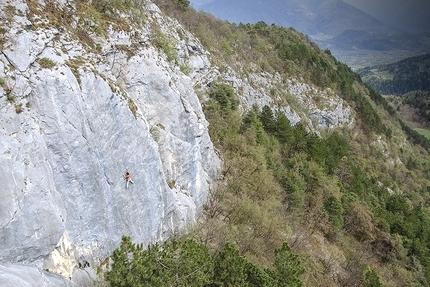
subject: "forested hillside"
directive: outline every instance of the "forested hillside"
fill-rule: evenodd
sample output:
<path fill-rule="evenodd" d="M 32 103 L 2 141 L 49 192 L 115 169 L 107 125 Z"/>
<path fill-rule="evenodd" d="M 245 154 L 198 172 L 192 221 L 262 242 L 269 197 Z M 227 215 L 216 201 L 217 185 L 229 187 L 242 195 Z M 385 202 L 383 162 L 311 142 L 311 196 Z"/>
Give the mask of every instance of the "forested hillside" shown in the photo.
<path fill-rule="evenodd" d="M 408 92 L 420 90 L 423 91 L 430 91 L 430 54 L 426 54 L 405 59 L 392 64 L 381 65 L 363 68 L 357 71 L 361 76 L 363 80 L 380 93 L 386 95 L 401 95 Z"/>
<path fill-rule="evenodd" d="M 413 91 L 405 94 L 401 96 L 388 96 L 386 97 L 396 111 L 400 118 L 408 125 L 413 128 L 421 128 L 429 130 L 430 128 L 430 91 Z"/>
<path fill-rule="evenodd" d="M 293 77 L 314 86 L 333 90 L 354 108 L 357 124 L 352 128 L 327 129 L 314 132 L 304 121 L 293 125 L 281 110 L 282 105 L 302 105 L 275 88 L 267 91 L 276 100 L 273 106 L 246 106 L 241 101 L 240 89 L 219 78 L 207 86 L 194 86 L 202 98 L 205 115 L 210 124 L 210 135 L 223 161 L 223 170 L 197 224 L 164 245 L 143 246 L 124 237 L 122 246 L 112 256 L 113 265 L 105 277 L 112 286 L 401 286 L 428 286 L 430 282 L 430 159 L 427 142 L 419 137 L 396 118 L 395 111 L 379 93 L 362 83 L 360 76 L 334 58 L 328 50 L 324 51 L 296 30 L 263 23 L 233 25 L 188 7 L 188 1 L 156 0 L 156 4 L 197 36 L 220 70 L 236 69 L 244 74 L 253 72 L 279 74 L 282 82 Z M 313 101 L 320 101 L 317 94 Z"/>
<path fill-rule="evenodd" d="M 423 126 L 429 128 L 430 130 L 430 91 L 425 92 L 423 91 L 414 91 L 416 92 L 411 92 L 404 95 L 402 103 L 411 107 L 417 109 L 418 120 Z"/>

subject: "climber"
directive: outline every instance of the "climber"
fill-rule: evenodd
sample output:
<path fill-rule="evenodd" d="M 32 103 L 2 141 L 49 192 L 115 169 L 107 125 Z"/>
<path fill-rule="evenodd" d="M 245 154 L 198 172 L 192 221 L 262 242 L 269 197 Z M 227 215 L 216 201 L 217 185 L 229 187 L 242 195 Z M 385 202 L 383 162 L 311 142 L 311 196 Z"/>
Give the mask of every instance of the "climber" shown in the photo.
<path fill-rule="evenodd" d="M 127 170 L 124 176 L 124 177 L 126 181 L 126 187 L 128 190 L 129 183 L 135 184 L 134 183 L 131 179 L 131 176 L 129 172 L 127 171 L 129 170 Z"/>

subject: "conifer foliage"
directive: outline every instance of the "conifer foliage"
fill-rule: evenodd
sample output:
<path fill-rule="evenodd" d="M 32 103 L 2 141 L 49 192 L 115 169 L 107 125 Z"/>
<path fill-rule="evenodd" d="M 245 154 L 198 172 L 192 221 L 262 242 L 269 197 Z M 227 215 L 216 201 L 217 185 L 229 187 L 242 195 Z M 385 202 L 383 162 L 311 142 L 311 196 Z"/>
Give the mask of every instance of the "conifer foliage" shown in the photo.
<path fill-rule="evenodd" d="M 162 245 L 151 245 L 144 249 L 142 245 L 132 243 L 130 237 L 124 236 L 120 247 L 113 252 L 111 269 L 106 275 L 106 279 L 110 286 L 130 287 L 151 286 L 206 286 L 210 287 L 223 286 L 247 287 L 258 286 L 302 286 L 300 276 L 304 271 L 298 256 L 292 253 L 291 249 L 287 243 L 275 251 L 275 261 L 272 269 L 264 269 L 248 261 L 240 252 L 236 245 L 229 242 L 218 252 L 212 256 L 206 246 L 193 239 L 176 240 Z"/>

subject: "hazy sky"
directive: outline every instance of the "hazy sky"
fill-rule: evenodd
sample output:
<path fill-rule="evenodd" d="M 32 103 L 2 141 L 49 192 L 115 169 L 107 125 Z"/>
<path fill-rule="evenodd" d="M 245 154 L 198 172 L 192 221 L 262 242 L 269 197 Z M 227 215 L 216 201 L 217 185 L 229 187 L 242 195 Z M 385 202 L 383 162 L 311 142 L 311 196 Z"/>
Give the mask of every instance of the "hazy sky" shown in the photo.
<path fill-rule="evenodd" d="M 430 30 L 430 0 L 343 0 L 346 2 L 353 5 L 380 20 L 394 27 L 412 30 Z"/>
<path fill-rule="evenodd" d="M 380 20 L 393 27 L 408 30 L 412 30 L 416 31 L 423 30 L 430 31 L 430 0 L 343 0 L 346 2 L 353 5 Z M 210 2 L 215 0 L 189 0 L 194 7 Z"/>

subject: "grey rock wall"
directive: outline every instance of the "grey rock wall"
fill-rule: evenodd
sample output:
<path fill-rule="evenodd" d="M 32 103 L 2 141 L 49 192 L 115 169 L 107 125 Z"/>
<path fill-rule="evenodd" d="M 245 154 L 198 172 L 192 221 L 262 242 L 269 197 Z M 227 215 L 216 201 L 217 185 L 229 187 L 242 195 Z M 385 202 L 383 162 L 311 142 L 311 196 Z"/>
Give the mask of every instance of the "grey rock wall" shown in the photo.
<path fill-rule="evenodd" d="M 3 82 L 0 92 L 0 267 L 0 286 L 44 286 L 75 285 L 74 281 L 62 280 L 45 272 L 55 273 L 67 278 L 77 277 L 79 268 L 96 267 L 118 246 L 123 235 L 131 236 L 132 240 L 146 244 L 165 240 L 194 222 L 204 204 L 221 162 L 215 153 L 208 134 L 208 125 L 190 79 L 167 61 L 165 55 L 151 45 L 141 45 L 136 48 L 132 57 L 116 47 L 136 41 L 147 42 L 150 30 L 143 27 L 140 35 L 110 31 L 109 37 L 100 39 L 101 53 L 94 53 L 77 41 L 66 31 L 60 31 L 54 28 L 34 28 L 27 30 L 30 21 L 20 16 L 14 16 L 15 21 L 1 22 L 7 30 L 0 60 L 0 76 Z M 163 19 L 158 9 L 149 2 L 146 8 L 154 15 L 154 21 L 163 20 L 168 30 L 169 20 Z M 134 183 L 127 190 L 123 176 L 127 168 L 130 172 Z M 14 1 L 15 8 L 19 6 L 25 16 L 29 14 L 24 1 Z M 49 59 L 54 63 L 54 67 L 45 67 L 40 59 Z M 190 55 L 185 42 L 177 49 L 185 49 L 184 55 Z M 200 65 L 208 60 L 195 60 Z"/>

